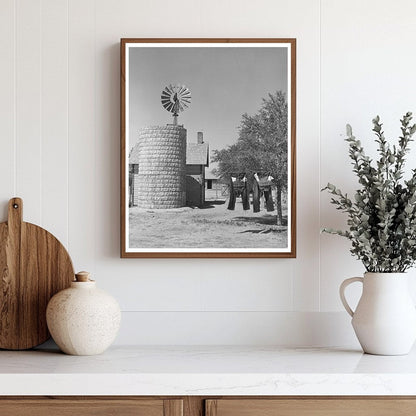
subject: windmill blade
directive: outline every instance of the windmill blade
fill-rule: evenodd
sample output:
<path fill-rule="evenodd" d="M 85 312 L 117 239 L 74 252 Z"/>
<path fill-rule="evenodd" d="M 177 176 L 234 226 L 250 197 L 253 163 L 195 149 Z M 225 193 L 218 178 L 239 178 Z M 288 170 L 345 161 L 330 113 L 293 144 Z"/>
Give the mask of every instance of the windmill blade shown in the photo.
<path fill-rule="evenodd" d="M 167 92 L 169 91 L 164 90 L 161 95 L 162 100 L 163 99 L 168 99 L 169 101 L 171 97 L 171 93 Z"/>
<path fill-rule="evenodd" d="M 168 111 L 173 112 L 173 110 L 174 104 L 172 102 L 168 102 L 170 103 L 167 103 L 165 107 Z"/>
<path fill-rule="evenodd" d="M 188 109 L 189 102 L 185 102 L 184 100 L 180 100 L 179 104 L 181 111 L 184 111 L 187 107 Z"/>
<path fill-rule="evenodd" d="M 170 99 L 161 99 L 162 105 L 165 105 L 171 102 Z"/>

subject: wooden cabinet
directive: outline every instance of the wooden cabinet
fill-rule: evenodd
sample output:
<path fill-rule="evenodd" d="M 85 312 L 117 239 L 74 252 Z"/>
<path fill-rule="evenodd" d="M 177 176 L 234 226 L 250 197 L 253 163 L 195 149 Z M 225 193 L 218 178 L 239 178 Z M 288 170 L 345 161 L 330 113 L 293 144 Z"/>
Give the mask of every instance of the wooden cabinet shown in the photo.
<path fill-rule="evenodd" d="M 0 398 L 0 416 L 412 416 L 416 415 L 416 397 L 379 397 L 375 396 L 359 397 L 239 397 L 212 398 L 197 396 L 191 396 L 179 398 L 161 397 L 133 397 L 124 396 L 120 397 L 47 397 L 42 398 L 32 397 L 14 397 Z"/>
<path fill-rule="evenodd" d="M 167 400 L 155 398 L 146 399 L 125 397 L 121 398 L 26 398 L 15 397 L 17 398 L 0 398 L 0 415 L 3 416 L 109 416 L 183 416 L 183 400 L 179 399 L 167 399 Z"/>
<path fill-rule="evenodd" d="M 350 398 L 330 397 L 315 398 L 313 397 L 275 398 L 271 399 L 253 398 L 241 398 L 209 399 L 205 401 L 205 416 L 412 416 L 416 415 L 416 398 L 380 397 L 375 397 L 354 397 Z"/>

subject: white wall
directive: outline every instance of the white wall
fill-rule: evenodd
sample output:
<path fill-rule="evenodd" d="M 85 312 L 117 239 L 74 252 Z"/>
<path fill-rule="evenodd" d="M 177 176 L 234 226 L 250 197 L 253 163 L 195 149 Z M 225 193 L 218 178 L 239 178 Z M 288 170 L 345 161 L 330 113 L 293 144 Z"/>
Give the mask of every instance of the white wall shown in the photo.
<path fill-rule="evenodd" d="M 341 311 L 337 288 L 343 279 L 363 272 L 361 265 L 349 256 L 347 243 L 335 237 L 319 236 L 320 225 L 342 226 L 344 220 L 333 211 L 320 188 L 329 180 L 350 189 L 355 187 L 342 137 L 345 123 L 350 122 L 366 144 L 371 140 L 371 118 L 378 113 L 384 118 L 387 133 L 398 134 L 398 121 L 401 114 L 416 107 L 414 38 L 416 34 L 416 3 L 410 0 L 391 1 L 327 0 L 175 0 L 0 0 L 0 124 L 2 132 L 0 154 L 0 218 L 5 221 L 7 200 L 14 195 L 24 198 L 25 220 L 41 225 L 56 235 L 67 246 L 77 270 L 90 270 L 101 286 L 118 299 L 124 312 L 122 329 L 118 342 L 176 344 L 265 344 L 356 345 L 347 313 Z M 119 259 L 119 39 L 123 37 L 296 37 L 298 44 L 297 148 L 298 256 L 292 259 Z M 360 289 L 354 288 L 350 296 L 357 298 Z"/>

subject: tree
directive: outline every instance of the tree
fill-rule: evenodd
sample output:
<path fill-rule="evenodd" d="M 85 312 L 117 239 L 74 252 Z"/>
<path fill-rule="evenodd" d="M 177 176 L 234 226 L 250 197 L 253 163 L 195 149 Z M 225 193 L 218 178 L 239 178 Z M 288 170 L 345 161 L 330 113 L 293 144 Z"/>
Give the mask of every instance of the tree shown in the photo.
<path fill-rule="evenodd" d="M 282 225 L 281 191 L 287 187 L 288 179 L 287 173 L 288 159 L 288 139 L 287 135 L 288 123 L 288 111 L 286 97 L 283 92 L 277 91 L 262 100 L 262 106 L 256 115 L 243 114 L 239 128 L 237 142 L 221 150 L 213 150 L 212 162 L 218 162 L 218 168 L 214 171 L 220 177 L 228 180 L 231 176 L 246 172 L 250 183 L 254 173 L 265 174 L 270 174 L 277 188 L 277 218 L 278 224 Z"/>

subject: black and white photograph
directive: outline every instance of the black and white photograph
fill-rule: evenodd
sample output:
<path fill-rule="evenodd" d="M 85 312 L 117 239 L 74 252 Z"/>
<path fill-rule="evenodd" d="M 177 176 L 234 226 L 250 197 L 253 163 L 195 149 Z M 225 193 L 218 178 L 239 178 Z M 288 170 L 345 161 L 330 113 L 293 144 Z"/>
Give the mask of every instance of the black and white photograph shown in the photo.
<path fill-rule="evenodd" d="M 121 152 L 121 219 L 122 257 L 295 257 L 295 130 L 296 112 L 295 39 L 192 39 L 122 39 L 121 46 Z"/>

